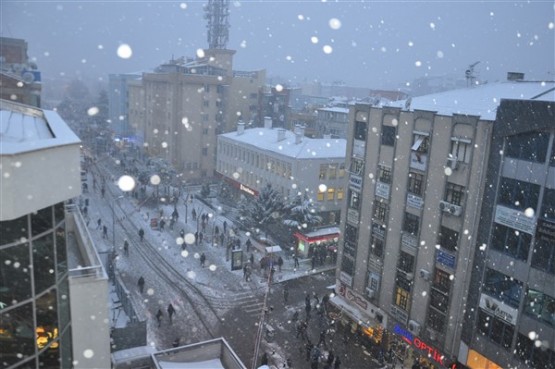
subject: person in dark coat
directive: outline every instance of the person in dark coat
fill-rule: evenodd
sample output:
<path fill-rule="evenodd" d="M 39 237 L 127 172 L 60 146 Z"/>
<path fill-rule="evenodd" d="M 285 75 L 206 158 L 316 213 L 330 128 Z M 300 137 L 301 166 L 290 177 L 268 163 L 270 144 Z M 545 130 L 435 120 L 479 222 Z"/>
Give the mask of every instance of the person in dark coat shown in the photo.
<path fill-rule="evenodd" d="M 306 345 L 305 343 L 306 355 L 306 360 L 307 362 L 310 361 L 311 352 L 312 352 L 313 345 L 310 340 L 307 340 Z"/>
<path fill-rule="evenodd" d="M 107 238 L 107 230 L 108 230 L 106 226 L 104 224 L 103 229 L 103 238 Z"/>
<path fill-rule="evenodd" d="M 203 268 L 205 265 L 206 257 L 204 253 L 202 253 L 200 257 L 200 264 Z"/>
<path fill-rule="evenodd" d="M 158 323 L 158 327 L 160 327 L 161 326 L 161 322 L 163 314 L 164 313 L 160 310 L 162 309 L 158 309 L 158 311 L 156 315 L 156 318 Z"/>
<path fill-rule="evenodd" d="M 252 242 L 251 242 L 250 238 L 248 238 L 245 245 L 246 245 L 246 251 L 249 252 L 250 252 L 250 247 L 252 246 Z"/>
<path fill-rule="evenodd" d="M 141 227 L 141 229 L 139 229 L 138 233 L 141 241 L 143 241 L 144 237 L 144 231 Z"/>
<path fill-rule="evenodd" d="M 175 312 L 175 310 L 172 304 L 170 303 L 167 308 L 167 310 L 169 318 L 170 324 L 172 324 L 172 319 L 173 315 Z"/>
<path fill-rule="evenodd" d="M 198 245 L 199 241 L 199 233 L 197 230 L 194 235 L 195 237 L 195 244 Z"/>
<path fill-rule="evenodd" d="M 340 359 L 338 355 L 336 358 L 335 356 L 334 369 L 340 369 L 341 360 Z"/>
<path fill-rule="evenodd" d="M 145 285 L 145 281 L 143 277 L 141 276 L 138 281 L 138 284 L 139 290 L 141 294 L 143 293 L 144 285 Z"/>
<path fill-rule="evenodd" d="M 281 272 L 283 263 L 284 263 L 283 259 L 280 255 L 277 262 L 278 266 L 278 268 L 279 272 Z"/>
<path fill-rule="evenodd" d="M 251 266 L 252 265 L 254 265 L 254 256 L 251 252 L 250 259 Z"/>
<path fill-rule="evenodd" d="M 129 254 L 129 244 L 127 240 L 125 240 L 124 243 L 124 255 L 128 256 Z"/>

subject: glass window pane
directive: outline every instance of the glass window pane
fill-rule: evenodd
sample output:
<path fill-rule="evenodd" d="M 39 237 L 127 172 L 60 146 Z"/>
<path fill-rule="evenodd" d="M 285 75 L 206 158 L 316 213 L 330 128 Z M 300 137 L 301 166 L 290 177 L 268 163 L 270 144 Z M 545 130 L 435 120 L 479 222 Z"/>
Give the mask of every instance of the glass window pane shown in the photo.
<path fill-rule="evenodd" d="M 27 224 L 28 216 L 24 216 L 13 220 L 0 222 L 0 245 L 4 245 L 16 242 L 21 242 L 21 238 L 28 238 L 28 222 Z"/>
<path fill-rule="evenodd" d="M 5 312 L 0 315 L 0 326 L 2 331 L 0 349 L 0 355 L 3 367 L 7 367 L 25 359 L 34 354 L 35 346 L 35 334 L 33 326 L 33 315 L 31 302 Z"/>
<path fill-rule="evenodd" d="M 42 350 L 49 345 L 57 349 L 59 345 L 58 307 L 57 300 L 57 289 L 52 289 L 41 296 L 36 300 L 37 338 L 36 342 L 38 350 Z"/>
<path fill-rule="evenodd" d="M 65 229 L 65 223 L 61 223 L 61 225 L 56 228 L 56 253 L 57 269 L 57 273 L 58 279 L 64 276 L 68 269 L 67 254 L 67 249 Z"/>
<path fill-rule="evenodd" d="M 31 214 L 31 219 L 32 235 L 35 236 L 42 233 L 47 231 L 52 228 L 53 224 L 52 213 L 52 207 L 48 207 L 38 211 L 35 213 Z"/>
<path fill-rule="evenodd" d="M 65 219 L 65 210 L 64 203 L 59 203 L 55 205 L 54 206 L 54 212 L 55 220 L 56 224 L 57 224 Z"/>
<path fill-rule="evenodd" d="M 69 303 L 70 305 L 69 288 L 68 279 L 66 278 L 59 283 L 59 294 L 58 298 L 60 322 L 60 327 L 62 331 L 70 321 L 70 308 Z"/>
<path fill-rule="evenodd" d="M 25 243 L 0 250 L 0 260 L 3 260 L 0 264 L 0 300 L 2 303 L 0 309 L 6 308 L 13 304 L 15 304 L 27 299 L 31 298 L 32 294 L 29 244 Z"/>
<path fill-rule="evenodd" d="M 53 238 L 52 232 L 42 237 L 33 241 L 32 245 L 33 257 L 33 263 L 35 287 L 35 293 L 38 294 L 48 288 L 55 284 L 55 264 Z"/>

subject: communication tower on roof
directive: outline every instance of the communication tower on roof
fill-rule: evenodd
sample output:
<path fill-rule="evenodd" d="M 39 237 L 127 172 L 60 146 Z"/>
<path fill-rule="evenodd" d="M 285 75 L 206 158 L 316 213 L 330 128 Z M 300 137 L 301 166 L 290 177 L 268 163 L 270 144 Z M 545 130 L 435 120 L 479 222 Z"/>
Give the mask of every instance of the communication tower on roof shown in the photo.
<path fill-rule="evenodd" d="M 479 61 L 478 61 L 474 63 L 470 65 L 469 65 L 468 69 L 465 72 L 465 76 L 467 80 L 467 86 L 473 86 L 475 83 L 477 77 L 475 72 L 474 69 L 475 66 L 481 62 Z"/>
<path fill-rule="evenodd" d="M 229 14 L 229 0 L 208 0 L 208 4 L 204 6 L 205 14 L 205 18 L 208 22 L 207 27 L 208 31 L 207 36 L 209 49 L 225 49 L 229 38 L 229 27 L 230 27 L 228 18 Z"/>

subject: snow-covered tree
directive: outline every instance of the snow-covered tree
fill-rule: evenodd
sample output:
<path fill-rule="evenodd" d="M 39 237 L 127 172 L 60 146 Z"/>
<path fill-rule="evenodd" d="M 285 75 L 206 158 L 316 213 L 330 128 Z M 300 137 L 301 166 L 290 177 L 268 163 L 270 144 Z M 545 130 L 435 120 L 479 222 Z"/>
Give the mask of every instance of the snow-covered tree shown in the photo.
<path fill-rule="evenodd" d="M 297 228 L 299 230 L 309 230 L 322 222 L 322 217 L 318 215 L 317 211 L 312 200 L 306 192 L 303 194 L 298 194 L 286 208 L 286 214 L 284 215 L 283 224 L 293 228 Z"/>
<path fill-rule="evenodd" d="M 239 213 L 244 224 L 249 227 L 259 227 L 265 230 L 270 225 L 281 219 L 285 206 L 282 198 L 280 194 L 272 188 L 271 184 L 267 184 L 260 192 L 258 198 L 254 201 L 250 200 L 243 200 L 239 205 Z"/>

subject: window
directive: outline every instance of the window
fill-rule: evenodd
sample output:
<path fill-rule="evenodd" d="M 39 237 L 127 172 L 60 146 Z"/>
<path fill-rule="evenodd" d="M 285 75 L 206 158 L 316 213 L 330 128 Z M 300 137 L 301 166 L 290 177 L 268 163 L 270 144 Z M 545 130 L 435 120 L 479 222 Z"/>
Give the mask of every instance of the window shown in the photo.
<path fill-rule="evenodd" d="M 483 286 L 483 292 L 513 307 L 518 308 L 519 303 L 522 292 L 522 283 L 497 271 L 488 268 L 486 271 Z"/>
<path fill-rule="evenodd" d="M 378 220 L 384 223 L 387 221 L 387 205 L 384 201 L 380 200 L 375 200 L 374 202 L 373 217 L 374 220 Z"/>
<path fill-rule="evenodd" d="M 390 146 L 394 146 L 396 133 L 396 129 L 395 127 L 387 126 L 382 126 L 381 144 L 383 145 Z"/>
<path fill-rule="evenodd" d="M 459 232 L 450 229 L 443 226 L 441 226 L 439 235 L 438 236 L 438 243 L 442 248 L 453 252 L 457 251 L 458 247 Z"/>
<path fill-rule="evenodd" d="M 524 305 L 524 310 L 525 314 L 533 317 L 555 328 L 555 298 L 536 290 L 532 289 L 528 289 Z"/>
<path fill-rule="evenodd" d="M 324 201 L 324 193 L 326 193 L 320 190 L 318 190 L 317 197 L 317 201 Z"/>
<path fill-rule="evenodd" d="M 354 139 L 364 141 L 366 141 L 367 137 L 367 123 L 365 122 L 357 121 L 355 122 L 354 131 Z"/>
<path fill-rule="evenodd" d="M 446 191 L 444 200 L 452 204 L 460 206 L 462 205 L 464 193 L 464 187 L 459 185 L 448 182 L 446 186 Z"/>
<path fill-rule="evenodd" d="M 382 258 L 384 255 L 385 241 L 379 237 L 373 236 L 371 238 L 370 252 L 375 256 L 378 258 Z"/>
<path fill-rule="evenodd" d="M 344 196 L 344 192 L 343 188 L 338 188 L 337 191 L 337 200 L 343 200 Z"/>
<path fill-rule="evenodd" d="M 407 273 L 412 273 L 414 268 L 414 256 L 405 252 L 401 251 L 400 255 L 399 255 L 397 268 Z"/>
<path fill-rule="evenodd" d="M 391 182 L 391 169 L 386 167 L 380 166 L 378 170 L 378 181 L 382 182 L 383 183 L 390 184 Z"/>
<path fill-rule="evenodd" d="M 0 290 L 0 300 L 7 305 L 0 305 L 0 310 L 11 305 L 12 303 L 26 300 L 32 296 L 31 285 L 31 274 L 32 269 L 26 266 L 30 266 L 29 246 L 28 242 L 5 248 L 0 250 L 0 272 L 2 287 Z M 2 319 L 5 317 L 2 314 Z"/>
<path fill-rule="evenodd" d="M 538 185 L 523 181 L 515 180 L 516 179 L 502 177 L 500 183 L 498 199 L 498 203 L 514 209 L 517 209 L 523 211 L 528 208 L 536 209 L 538 203 L 539 197 L 540 186 Z"/>
<path fill-rule="evenodd" d="M 321 164 L 320 166 L 319 179 L 322 180 L 326 178 L 327 172 L 327 165 L 325 164 Z"/>
<path fill-rule="evenodd" d="M 203 100 L 203 107 L 209 107 L 210 103 L 210 101 L 208 100 Z"/>
<path fill-rule="evenodd" d="M 505 322 L 497 317 L 487 314 L 483 309 L 479 309 L 477 327 L 479 331 L 485 336 L 489 337 L 493 341 L 505 348 L 510 348 L 512 340 L 514 333 L 514 326 Z"/>
<path fill-rule="evenodd" d="M 432 283 L 433 287 L 449 295 L 451 283 L 451 275 L 448 273 L 436 268 L 434 274 L 434 278 Z"/>
<path fill-rule="evenodd" d="M 368 288 L 373 291 L 378 291 L 379 289 L 380 280 L 380 276 L 379 274 L 370 272 L 369 274 L 368 272 Z"/>
<path fill-rule="evenodd" d="M 540 217 L 554 221 L 555 221 L 555 189 L 551 189 L 545 188 L 545 190 L 540 213 Z M 555 143 L 553 146 L 555 147 Z"/>
<path fill-rule="evenodd" d="M 349 204 L 348 202 L 349 207 L 354 209 L 358 210 L 360 206 L 360 193 L 357 192 L 352 190 L 349 190 L 349 200 L 348 198 Z"/>
<path fill-rule="evenodd" d="M 338 174 L 338 178 L 344 178 L 345 176 L 345 164 L 343 163 L 342 162 L 339 166 Z"/>
<path fill-rule="evenodd" d="M 207 156 L 208 154 L 208 148 L 202 148 L 202 156 Z"/>
<path fill-rule="evenodd" d="M 208 130 L 209 132 L 208 128 L 203 128 L 202 131 L 203 136 L 204 135 L 208 135 Z"/>
<path fill-rule="evenodd" d="M 416 151 L 418 153 L 424 154 L 428 153 L 429 147 L 429 137 L 425 135 L 415 134 L 413 137 L 413 144 L 411 148 L 412 151 Z"/>
<path fill-rule="evenodd" d="M 534 250 L 532 256 L 532 260 L 531 265 L 535 268 L 546 272 L 550 274 L 555 274 L 555 248 L 552 241 L 548 238 L 537 237 L 535 241 Z"/>
<path fill-rule="evenodd" d="M 470 162 L 471 148 L 471 141 L 466 139 L 462 139 L 451 137 L 451 148 L 450 153 L 452 158 L 456 159 L 459 162 L 468 163 Z"/>
<path fill-rule="evenodd" d="M 550 136 L 548 132 L 534 132 L 530 133 L 527 133 L 506 137 L 505 153 L 507 157 L 535 162 L 545 162 L 546 158 L 548 145 Z"/>
<path fill-rule="evenodd" d="M 329 179 L 331 180 L 335 180 L 337 177 L 337 165 L 333 164 L 335 165 L 329 165 Z"/>
<path fill-rule="evenodd" d="M 423 180 L 424 176 L 421 174 L 416 173 L 412 172 L 409 172 L 408 191 L 409 192 L 416 195 L 420 196 L 422 195 L 423 185 Z"/>
<path fill-rule="evenodd" d="M 525 363 L 526 367 L 533 369 L 555 369 L 555 351 L 542 345 L 536 346 L 537 339 L 531 340 L 528 336 L 518 332 L 516 344 L 516 354 L 519 359 Z"/>
<path fill-rule="evenodd" d="M 525 261 L 528 259 L 528 255 L 531 242 L 532 236 L 524 232 L 521 232 L 506 226 L 494 223 L 494 226 L 491 244 L 493 249 L 509 255 L 517 259 Z"/>
<path fill-rule="evenodd" d="M 410 293 L 410 283 L 403 274 L 398 272 L 396 278 L 397 283 L 395 291 L 395 305 L 406 311 L 408 311 L 410 307 L 409 305 Z"/>
<path fill-rule="evenodd" d="M 345 229 L 345 240 L 352 243 L 356 243 L 357 242 L 358 234 L 358 229 L 355 227 L 349 224 L 346 224 Z"/>
<path fill-rule="evenodd" d="M 364 171 L 364 161 L 356 159 L 352 159 L 351 161 L 351 165 L 350 172 L 357 175 L 362 175 Z"/>
<path fill-rule="evenodd" d="M 342 259 L 341 266 L 341 271 L 342 271 L 351 276 L 355 275 L 354 274 L 355 267 L 354 260 L 346 256 L 345 255 Z"/>
<path fill-rule="evenodd" d="M 427 325 L 434 330 L 442 333 L 445 331 L 445 327 L 446 317 L 445 315 L 433 309 L 428 310 L 427 319 Z"/>
<path fill-rule="evenodd" d="M 344 254 L 349 256 L 354 259 L 356 259 L 356 257 L 357 243 L 344 242 L 344 248 L 343 250 Z"/>
<path fill-rule="evenodd" d="M 335 197 L 335 189 L 333 188 L 328 188 L 327 191 L 327 200 L 329 201 L 333 201 Z"/>
<path fill-rule="evenodd" d="M 405 215 L 403 223 L 403 231 L 409 233 L 413 235 L 417 235 L 419 230 L 419 217 L 413 214 L 406 212 L 405 211 Z"/>
<path fill-rule="evenodd" d="M 49 233 L 39 238 L 32 241 L 33 262 L 33 269 L 35 285 L 35 293 L 37 294 L 51 287 L 56 282 L 55 269 L 55 265 L 56 261 L 54 257 L 54 242 L 52 233 Z"/>
<path fill-rule="evenodd" d="M 207 122 L 209 119 L 209 115 L 207 114 L 203 114 L 202 113 L 201 118 L 203 122 Z"/>
<path fill-rule="evenodd" d="M 448 295 L 439 291 L 439 290 L 431 288 L 430 301 L 430 305 L 436 309 L 444 313 L 446 313 L 448 309 L 448 305 L 449 301 Z"/>

